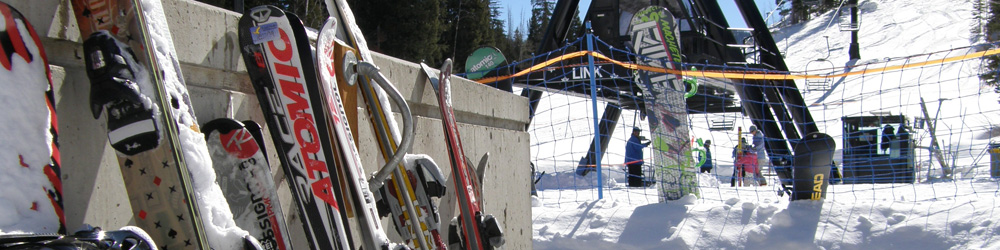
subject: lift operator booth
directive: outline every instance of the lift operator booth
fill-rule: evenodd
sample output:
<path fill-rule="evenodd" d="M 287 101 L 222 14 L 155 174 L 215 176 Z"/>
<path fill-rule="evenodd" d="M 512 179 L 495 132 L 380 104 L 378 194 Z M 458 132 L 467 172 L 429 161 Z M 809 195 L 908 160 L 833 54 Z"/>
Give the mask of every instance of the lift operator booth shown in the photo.
<path fill-rule="evenodd" d="M 914 154 L 912 133 L 905 117 L 901 115 L 889 115 L 885 116 L 867 116 L 843 117 L 843 180 L 843 184 L 868 183 L 913 183 L 915 179 L 915 174 L 913 158 Z"/>

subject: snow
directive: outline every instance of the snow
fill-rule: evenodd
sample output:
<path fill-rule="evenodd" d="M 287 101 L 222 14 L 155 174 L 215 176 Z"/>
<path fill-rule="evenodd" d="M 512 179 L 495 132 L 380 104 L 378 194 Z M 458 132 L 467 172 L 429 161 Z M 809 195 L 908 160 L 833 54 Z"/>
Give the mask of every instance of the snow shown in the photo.
<path fill-rule="evenodd" d="M 585 99 L 548 94 L 541 104 L 532 129 L 532 156 L 538 172 L 547 171 L 538 184 L 538 197 L 532 197 L 533 237 L 535 249 L 978 249 L 1000 249 L 1000 212 L 996 201 L 1000 193 L 1000 183 L 989 176 L 989 157 L 984 150 L 989 142 L 996 142 L 994 117 L 1000 115 L 998 95 L 978 82 L 979 60 L 968 60 L 955 63 L 935 64 L 906 70 L 831 79 L 829 91 L 805 91 L 804 81 L 796 81 L 821 131 L 830 135 L 842 146 L 842 117 L 887 112 L 906 115 L 908 119 L 923 116 L 920 104 L 922 96 L 932 117 L 938 116 L 938 139 L 956 173 L 953 180 L 941 180 L 939 165 L 929 164 L 926 150 L 918 149 L 919 182 L 912 184 L 860 184 L 830 185 L 825 201 L 788 201 L 788 197 L 778 197 L 774 178 L 761 187 L 729 187 L 733 160 L 728 156 L 736 138 L 733 131 L 709 131 L 705 123 L 722 115 L 691 115 L 693 137 L 712 140 L 716 166 L 712 174 L 698 174 L 701 197 L 690 196 L 666 203 L 658 203 L 655 188 L 625 188 L 621 166 L 624 144 L 631 126 L 645 127 L 646 121 L 636 121 L 630 110 L 625 110 L 604 159 L 604 183 L 597 183 L 595 173 L 581 178 L 572 172 L 593 138 L 592 109 Z M 859 3 L 863 18 L 859 34 L 862 60 L 848 60 L 849 33 L 841 32 L 834 12 L 825 13 L 806 23 L 782 28 L 772 32 L 791 70 L 797 74 L 832 74 L 927 61 L 980 51 L 982 37 L 970 33 L 975 24 L 971 1 L 866 0 Z M 926 130 L 915 130 L 917 145 L 926 146 L 932 141 Z M 751 124 L 746 117 L 729 117 L 745 129 Z M 603 199 L 598 199 L 597 185 L 603 185 Z M 942 112 L 936 116 L 940 98 Z M 815 61 L 824 57 L 828 62 Z"/>

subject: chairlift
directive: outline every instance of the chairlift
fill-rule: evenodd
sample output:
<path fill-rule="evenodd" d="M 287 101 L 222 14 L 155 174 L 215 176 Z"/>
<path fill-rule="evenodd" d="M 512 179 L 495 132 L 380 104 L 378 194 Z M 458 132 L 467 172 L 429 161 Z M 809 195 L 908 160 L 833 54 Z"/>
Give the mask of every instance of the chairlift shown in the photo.
<path fill-rule="evenodd" d="M 858 7 L 856 4 L 843 4 L 840 8 L 838 12 L 838 17 L 839 21 L 840 31 L 845 32 L 858 31 L 860 27 L 861 21 L 862 16 L 860 11 L 857 11 L 856 19 L 852 22 L 851 10 Z"/>
<path fill-rule="evenodd" d="M 824 36 L 827 44 L 827 55 L 826 57 L 813 60 L 807 63 L 805 69 L 806 74 L 815 75 L 812 71 L 823 70 L 828 70 L 832 71 L 836 66 L 832 62 L 828 60 L 831 51 L 828 36 Z M 815 79 L 806 79 L 806 92 L 813 91 L 826 91 L 830 89 L 832 84 L 832 79 L 826 78 L 817 78 Z"/>
<path fill-rule="evenodd" d="M 805 80 L 806 84 L 806 92 L 813 91 L 827 91 L 831 89 L 832 79 L 826 78 L 809 78 Z M 813 60 L 807 63 L 805 68 L 806 73 L 812 75 L 811 72 L 819 70 L 827 69 L 832 70 L 835 66 L 832 62 L 823 58 Z"/>
<path fill-rule="evenodd" d="M 715 118 L 709 121 L 709 131 L 731 131 L 735 126 L 735 121 L 736 119 L 735 114 L 723 113 L 722 115 Z"/>

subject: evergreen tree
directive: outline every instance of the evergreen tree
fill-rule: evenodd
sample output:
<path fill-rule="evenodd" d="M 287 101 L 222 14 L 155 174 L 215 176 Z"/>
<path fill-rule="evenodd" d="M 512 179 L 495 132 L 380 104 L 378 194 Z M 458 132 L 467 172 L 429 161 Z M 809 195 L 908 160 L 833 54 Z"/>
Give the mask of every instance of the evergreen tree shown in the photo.
<path fill-rule="evenodd" d="M 986 85 L 994 87 L 995 92 L 1000 92 L 1000 66 L 1000 56 L 993 55 L 984 58 L 985 63 L 983 73 L 980 78 Z M 996 43 L 1000 38 L 1000 2 L 994 1 L 989 1 L 988 7 L 989 9 L 989 15 L 985 27 L 986 40 L 989 42 Z"/>
<path fill-rule="evenodd" d="M 532 5 L 531 16 L 528 22 L 528 36 L 526 40 L 526 47 L 530 49 L 530 53 L 534 53 L 540 45 L 552 16 L 555 4 L 552 0 L 532 0 Z"/>
<path fill-rule="evenodd" d="M 254 7 L 264 5 L 272 5 L 294 14 L 302 20 L 305 26 L 317 28 L 321 27 L 327 16 L 327 12 L 325 0 L 243 0 L 243 10 L 236 9 L 237 0 L 197 0 L 197 1 L 212 5 L 217 7 L 242 13 L 249 10 Z"/>
<path fill-rule="evenodd" d="M 441 0 L 349 0 L 357 22 L 367 40 L 370 49 L 387 55 L 414 62 L 424 61 L 431 65 L 436 65 L 442 62 L 441 53 L 443 49 L 440 39 L 440 34 L 446 29 L 442 20 L 443 10 L 443 4 Z"/>
<path fill-rule="evenodd" d="M 464 68 L 464 58 L 471 54 L 474 50 L 482 46 L 494 46 L 496 41 L 496 37 L 492 31 L 494 26 L 491 22 L 492 15 L 490 5 L 491 1 L 487 0 L 447 0 L 446 9 L 444 22 L 447 29 L 442 33 L 442 37 L 443 42 L 446 46 L 442 58 L 452 58 L 454 62 L 454 67 L 456 72 L 461 72 Z"/>
<path fill-rule="evenodd" d="M 788 22 L 787 24 L 792 25 L 808 21 L 812 19 L 812 17 L 822 14 L 840 7 L 842 0 L 775 0 L 780 15 L 784 17 L 783 20 Z M 783 5 L 779 4 L 786 3 Z"/>
<path fill-rule="evenodd" d="M 985 24 L 989 19 L 989 6 L 987 0 L 973 0 L 973 16 L 974 20 L 973 25 L 970 29 L 970 32 L 973 36 L 977 40 L 982 37 L 984 32 Z"/>

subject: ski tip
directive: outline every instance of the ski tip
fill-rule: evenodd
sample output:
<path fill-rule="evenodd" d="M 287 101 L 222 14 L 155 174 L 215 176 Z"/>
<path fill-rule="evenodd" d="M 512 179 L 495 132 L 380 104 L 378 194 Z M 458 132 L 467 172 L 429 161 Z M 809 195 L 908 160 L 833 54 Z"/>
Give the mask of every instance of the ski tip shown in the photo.
<path fill-rule="evenodd" d="M 237 120 L 229 118 L 220 118 L 212 120 L 206 123 L 201 126 L 201 130 L 204 134 L 207 140 L 213 131 L 217 131 L 221 134 L 227 133 L 231 131 L 245 128 L 245 125 L 241 122 Z"/>

